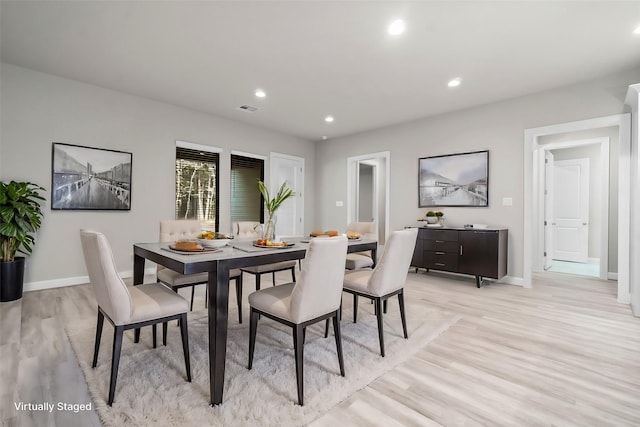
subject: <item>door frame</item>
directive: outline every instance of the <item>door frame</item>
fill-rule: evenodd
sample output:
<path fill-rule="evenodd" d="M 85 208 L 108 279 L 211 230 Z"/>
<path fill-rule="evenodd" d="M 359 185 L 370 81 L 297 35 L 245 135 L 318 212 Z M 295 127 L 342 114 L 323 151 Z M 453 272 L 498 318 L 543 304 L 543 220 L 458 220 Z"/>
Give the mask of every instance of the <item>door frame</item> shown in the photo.
<path fill-rule="evenodd" d="M 539 229 L 541 225 L 540 204 L 539 198 L 533 196 L 539 194 L 541 170 L 540 165 L 544 160 L 542 145 L 538 143 L 538 138 L 547 135 L 616 126 L 618 130 L 619 149 L 618 170 L 618 278 L 617 301 L 621 303 L 630 304 L 629 274 L 630 262 L 629 258 L 630 228 L 630 190 L 631 128 L 630 114 L 626 113 L 596 118 L 527 129 L 524 132 L 524 248 L 524 260 L 523 279 L 525 287 L 532 287 L 532 277 L 533 271 L 539 271 L 539 263 L 535 261 L 540 252 Z"/>
<path fill-rule="evenodd" d="M 356 211 L 356 185 L 359 172 L 357 167 L 359 162 L 367 160 L 381 159 L 385 159 L 384 184 L 385 188 L 384 207 L 385 214 L 384 223 L 384 239 L 388 238 L 389 234 L 390 194 L 389 196 L 390 182 L 390 171 L 391 167 L 390 160 L 390 151 L 380 152 L 348 157 L 347 162 L 347 224 L 353 222 L 357 222 Z M 376 195 L 379 206 L 380 200 L 379 195 L 380 187 L 376 184 Z"/>

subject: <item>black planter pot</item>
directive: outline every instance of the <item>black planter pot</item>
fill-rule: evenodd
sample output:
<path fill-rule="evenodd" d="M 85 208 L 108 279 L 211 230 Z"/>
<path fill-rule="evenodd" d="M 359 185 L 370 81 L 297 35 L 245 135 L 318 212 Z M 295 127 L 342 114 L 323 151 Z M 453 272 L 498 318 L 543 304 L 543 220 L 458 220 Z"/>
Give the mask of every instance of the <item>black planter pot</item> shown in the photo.
<path fill-rule="evenodd" d="M 23 293 L 24 269 L 25 267 L 25 257 L 16 257 L 14 261 L 0 261 L 0 302 L 5 302 L 17 300 L 21 298 Z"/>

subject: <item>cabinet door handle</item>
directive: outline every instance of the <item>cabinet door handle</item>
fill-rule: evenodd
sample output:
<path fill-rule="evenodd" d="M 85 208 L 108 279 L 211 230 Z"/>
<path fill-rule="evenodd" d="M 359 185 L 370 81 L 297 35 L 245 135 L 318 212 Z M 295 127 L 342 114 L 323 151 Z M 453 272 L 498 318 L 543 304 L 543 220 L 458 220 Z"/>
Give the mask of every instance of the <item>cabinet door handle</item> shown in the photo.
<path fill-rule="evenodd" d="M 460 255 L 463 255 L 463 247 L 464 246 L 460 245 Z"/>
<path fill-rule="evenodd" d="M 435 240 L 436 243 L 444 243 L 444 241 L 442 240 Z"/>
<path fill-rule="evenodd" d="M 442 263 L 434 263 L 435 265 L 440 266 L 446 266 L 446 264 Z"/>
<path fill-rule="evenodd" d="M 446 252 L 442 252 L 436 251 L 435 254 L 440 255 L 444 255 L 445 253 Z"/>

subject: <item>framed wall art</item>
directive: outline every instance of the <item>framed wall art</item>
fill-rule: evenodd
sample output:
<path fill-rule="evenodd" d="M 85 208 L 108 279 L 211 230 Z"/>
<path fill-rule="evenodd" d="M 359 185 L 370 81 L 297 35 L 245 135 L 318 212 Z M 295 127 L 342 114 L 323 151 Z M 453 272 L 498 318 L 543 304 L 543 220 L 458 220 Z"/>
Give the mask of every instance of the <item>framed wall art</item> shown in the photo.
<path fill-rule="evenodd" d="M 488 207 L 488 179 L 489 151 L 484 151 L 472 152 L 419 158 L 419 180 L 418 187 L 419 207 L 457 206 L 474 207 Z"/>
<path fill-rule="evenodd" d="M 131 187 L 132 153 L 106 149 L 59 143 L 52 143 L 52 170 L 51 205 L 53 210 L 131 210 Z"/>

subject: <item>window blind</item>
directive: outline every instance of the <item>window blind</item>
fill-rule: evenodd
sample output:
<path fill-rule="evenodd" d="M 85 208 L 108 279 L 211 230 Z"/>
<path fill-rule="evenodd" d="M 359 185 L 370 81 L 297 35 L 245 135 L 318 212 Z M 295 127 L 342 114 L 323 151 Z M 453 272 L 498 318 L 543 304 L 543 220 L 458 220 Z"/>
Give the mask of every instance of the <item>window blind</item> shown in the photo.
<path fill-rule="evenodd" d="M 264 215 L 264 206 L 262 198 L 258 188 L 257 180 L 264 180 L 264 160 L 231 154 L 231 216 L 232 222 L 241 221 L 249 221 L 262 222 Z"/>

